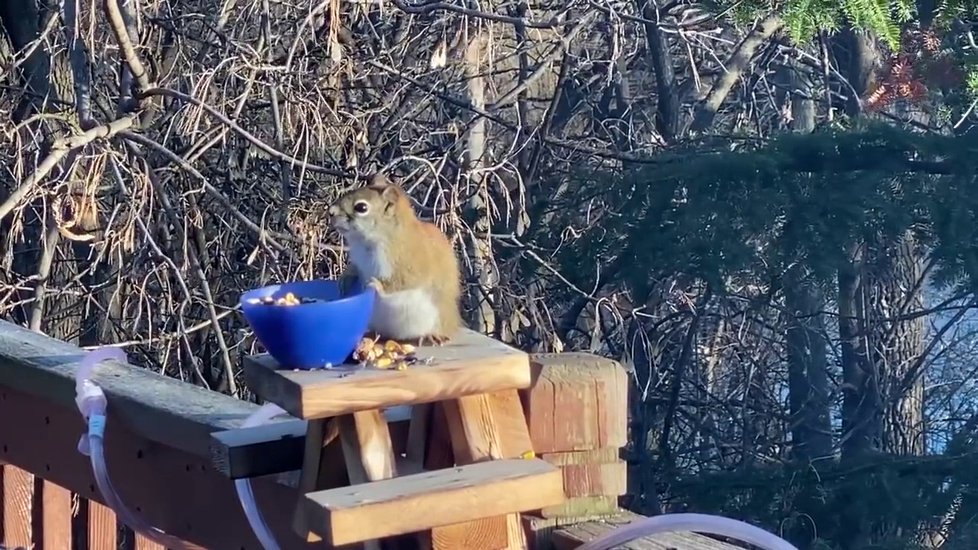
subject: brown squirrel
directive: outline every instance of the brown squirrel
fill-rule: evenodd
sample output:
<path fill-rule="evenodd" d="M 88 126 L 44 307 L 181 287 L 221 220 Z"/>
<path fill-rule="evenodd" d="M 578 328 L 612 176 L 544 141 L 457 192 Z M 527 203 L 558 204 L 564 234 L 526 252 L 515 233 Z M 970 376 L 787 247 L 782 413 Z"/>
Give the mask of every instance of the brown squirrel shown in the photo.
<path fill-rule="evenodd" d="M 463 325 L 459 308 L 461 281 L 458 259 L 451 243 L 436 225 L 419 219 L 405 191 L 378 173 L 368 186 L 350 191 L 338 198 L 328 211 L 332 223 L 343 237 L 348 247 L 349 265 L 341 277 L 341 283 L 345 288 L 353 278 L 375 289 L 377 298 L 368 329 L 381 337 L 401 341 L 416 341 L 423 346 L 426 342 L 441 345 L 449 341 Z"/>

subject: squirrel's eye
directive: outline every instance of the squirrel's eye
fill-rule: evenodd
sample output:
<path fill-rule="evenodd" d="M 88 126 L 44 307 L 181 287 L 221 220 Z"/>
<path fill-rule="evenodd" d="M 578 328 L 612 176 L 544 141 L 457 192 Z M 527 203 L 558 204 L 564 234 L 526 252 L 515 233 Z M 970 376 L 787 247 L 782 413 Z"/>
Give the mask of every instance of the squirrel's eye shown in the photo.
<path fill-rule="evenodd" d="M 359 201 L 354 204 L 353 209 L 356 213 L 361 214 L 366 214 L 369 210 L 369 204 L 365 201 Z"/>

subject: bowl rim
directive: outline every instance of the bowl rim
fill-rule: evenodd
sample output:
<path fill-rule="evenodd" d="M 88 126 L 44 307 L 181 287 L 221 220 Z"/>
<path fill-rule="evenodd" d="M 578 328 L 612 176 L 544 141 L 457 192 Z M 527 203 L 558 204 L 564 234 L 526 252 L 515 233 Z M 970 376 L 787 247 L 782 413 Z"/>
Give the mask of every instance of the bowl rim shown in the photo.
<path fill-rule="evenodd" d="M 245 295 L 263 289 L 276 286 L 280 287 L 289 284 L 323 282 L 338 284 L 338 279 L 312 279 L 308 280 L 300 280 L 269 284 L 242 292 L 239 298 L 239 303 L 243 309 L 247 305 L 260 305 L 258 304 L 248 304 L 245 300 Z M 359 292 L 351 295 L 333 300 L 323 301 L 325 302 L 301 303 L 290 307 L 303 306 L 321 306 L 334 303 L 352 302 L 365 299 L 365 295 L 369 293 L 376 295 L 376 290 L 371 287 L 367 287 Z"/>

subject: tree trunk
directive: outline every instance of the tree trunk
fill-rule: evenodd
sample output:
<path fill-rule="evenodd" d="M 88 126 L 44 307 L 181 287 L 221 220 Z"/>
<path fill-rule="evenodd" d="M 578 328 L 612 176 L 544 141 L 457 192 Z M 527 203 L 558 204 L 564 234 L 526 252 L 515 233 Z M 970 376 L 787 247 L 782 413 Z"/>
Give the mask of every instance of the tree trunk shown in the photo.
<path fill-rule="evenodd" d="M 808 271 L 802 264 L 787 272 L 784 282 L 785 304 L 789 316 L 786 337 L 789 378 L 789 403 L 791 419 L 792 459 L 803 463 L 832 453 L 832 443 L 825 332 L 823 314 L 825 299 L 820 289 L 811 282 Z M 797 133 L 809 133 L 814 130 L 816 117 L 812 80 L 804 66 L 785 66 L 780 76 L 781 84 L 788 90 L 780 102 L 790 109 L 789 129 Z"/>
<path fill-rule="evenodd" d="M 644 26 L 646 41 L 651 68 L 655 78 L 657 103 L 655 123 L 657 129 L 666 143 L 674 142 L 680 131 L 680 112 L 681 98 L 675 82 L 676 78 L 673 67 L 673 57 L 669 47 L 669 43 L 659 24 L 660 16 L 659 8 L 655 0 L 637 0 L 638 7 L 645 21 Z"/>
<path fill-rule="evenodd" d="M 789 376 L 789 397 L 791 418 L 792 458 L 800 462 L 807 462 L 813 459 L 831 455 L 832 449 L 826 347 L 826 342 L 821 312 L 824 308 L 824 299 L 816 287 L 792 276 L 785 286 L 785 304 L 790 316 L 786 335 Z"/>
<path fill-rule="evenodd" d="M 844 438 L 851 436 L 851 444 L 844 447 L 843 458 L 861 453 L 869 441 L 874 449 L 902 454 L 920 454 L 924 451 L 923 428 L 923 381 L 921 376 L 911 377 L 913 384 L 907 388 L 900 387 L 910 368 L 924 351 L 923 319 L 903 321 L 893 320 L 901 315 L 921 309 L 922 252 L 909 232 L 895 237 L 882 235 L 865 244 L 861 280 L 852 297 L 862 310 L 855 328 L 856 343 L 861 349 L 856 355 L 863 364 L 862 373 L 876 381 L 860 380 L 857 375 L 852 386 L 848 377 L 845 397 L 849 404 L 843 408 L 856 416 L 843 423 L 853 428 L 854 432 L 844 432 Z M 842 74 L 846 76 L 857 94 L 862 98 L 875 87 L 881 65 L 882 53 L 877 39 L 865 32 L 848 29 L 840 34 L 834 48 Z M 847 109 L 851 117 L 860 115 L 857 98 L 850 98 Z M 875 395 L 863 393 L 871 390 Z"/>
<path fill-rule="evenodd" d="M 901 316 L 919 311 L 923 308 L 921 292 L 923 271 L 923 263 L 914 237 L 908 233 L 894 241 L 884 242 L 873 248 L 874 257 L 866 266 L 868 271 L 863 290 L 864 299 L 871 307 L 871 315 L 867 318 L 868 339 L 867 346 L 884 375 L 881 381 L 883 398 L 882 451 L 903 455 L 922 455 L 925 451 L 923 407 L 924 381 L 921 375 L 911 372 L 925 348 L 923 316 L 901 321 Z M 910 382 L 904 387 L 905 380 Z"/>
<path fill-rule="evenodd" d="M 491 334 L 497 330 L 492 295 L 496 288 L 497 275 L 492 260 L 491 240 L 489 236 L 491 228 L 490 196 L 483 168 L 486 152 L 487 118 L 480 117 L 472 123 L 466 138 L 466 150 L 467 170 L 471 185 L 477 190 L 466 205 L 473 219 L 471 223 L 472 231 L 469 235 L 469 254 L 472 276 L 477 284 L 470 296 L 473 307 L 473 330 Z M 486 83 L 481 71 L 484 37 L 480 30 L 467 46 L 465 56 L 470 104 L 479 109 L 484 109 L 486 104 Z"/>

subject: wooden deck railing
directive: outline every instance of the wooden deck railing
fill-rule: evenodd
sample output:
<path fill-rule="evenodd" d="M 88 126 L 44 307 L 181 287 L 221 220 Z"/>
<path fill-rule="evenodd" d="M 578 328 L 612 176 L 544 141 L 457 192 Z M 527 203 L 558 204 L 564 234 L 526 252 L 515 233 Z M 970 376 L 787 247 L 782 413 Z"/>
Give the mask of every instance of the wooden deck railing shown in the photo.
<path fill-rule="evenodd" d="M 106 393 L 109 405 L 106 433 L 107 461 L 114 484 L 125 502 L 149 522 L 175 536 L 205 548 L 261 550 L 238 502 L 232 480 L 212 467 L 210 433 L 238 427 L 258 406 L 141 369 L 106 361 L 98 368 L 97 381 Z M 80 548 L 115 550 L 128 534 L 119 530 L 113 513 L 102 505 L 88 458 L 77 451 L 77 443 L 86 428 L 74 402 L 74 369 L 84 352 L 76 347 L 0 320 L 0 459 L 3 465 L 2 539 L 5 546 L 62 550 Z M 314 548 L 291 533 L 291 515 L 297 499 L 294 491 L 274 475 L 255 479 L 255 494 L 283 548 Z M 303 427 L 300 421 L 283 422 L 285 436 Z M 260 443 L 276 453 L 274 446 L 291 444 L 288 438 Z M 149 541 L 133 540 L 130 545 L 150 549 Z"/>
<path fill-rule="evenodd" d="M 0 485 L 3 489 L 2 508 L 2 539 L 9 548 L 34 548 L 46 550 L 66 550 L 71 548 L 161 550 L 162 546 L 119 525 L 112 510 L 95 501 L 89 501 L 54 483 L 43 479 L 12 465 L 2 465 L 0 469 Z"/>
<path fill-rule="evenodd" d="M 294 485 L 304 452 L 305 422 L 293 418 L 246 430 L 236 429 L 258 406 L 134 367 L 105 361 L 97 370 L 96 380 L 106 393 L 109 405 L 106 438 L 107 462 L 113 482 L 126 504 L 154 526 L 197 547 L 221 550 L 261 550 L 235 494 L 233 479 L 251 476 L 259 506 L 283 550 L 329 548 L 323 543 L 308 543 L 294 532 L 292 522 L 299 494 Z M 77 445 L 86 428 L 74 402 L 74 373 L 84 350 L 0 320 L 0 546 L 10 549 L 80 550 L 152 549 L 160 546 L 121 527 L 114 513 L 104 505 L 96 486 L 88 457 L 78 452 Z M 570 550 L 609 526 L 566 529 L 567 521 L 525 517 L 532 549 Z M 604 459 L 592 469 L 587 457 L 609 453 L 583 451 L 561 454 L 585 457 L 585 461 L 570 460 L 563 466 L 565 490 L 579 494 L 621 494 L 601 491 Z M 575 498 L 561 514 L 579 513 L 595 503 L 616 502 L 613 496 Z M 731 549 L 735 547 L 687 533 L 696 548 Z M 537 388 L 545 394 L 540 402 L 556 404 L 559 383 Z M 658 548 L 681 539 L 669 538 L 633 548 Z M 554 363 L 554 357 L 537 356 L 537 361 Z M 391 425 L 392 434 L 404 426 Z M 559 380 L 566 385 L 566 372 Z"/>

